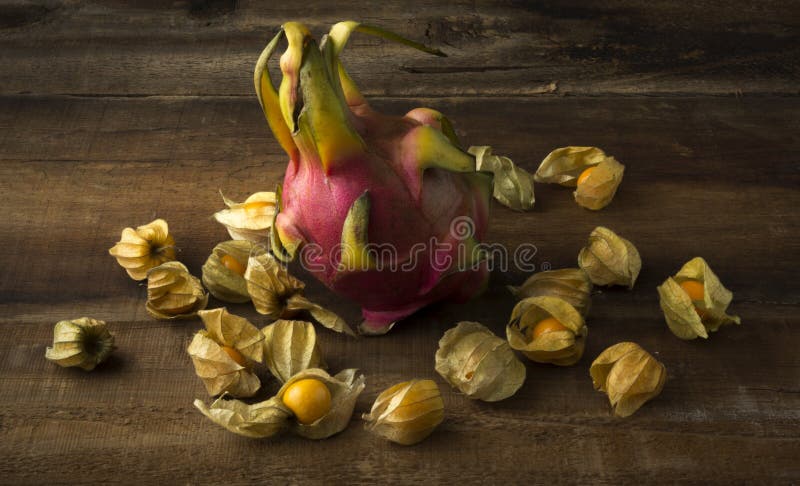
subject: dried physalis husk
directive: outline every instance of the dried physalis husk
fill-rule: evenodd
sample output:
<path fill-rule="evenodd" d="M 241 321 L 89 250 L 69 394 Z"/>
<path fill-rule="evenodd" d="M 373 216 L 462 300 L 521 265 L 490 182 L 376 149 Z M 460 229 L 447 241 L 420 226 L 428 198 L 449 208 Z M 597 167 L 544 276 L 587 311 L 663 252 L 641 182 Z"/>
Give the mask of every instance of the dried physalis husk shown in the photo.
<path fill-rule="evenodd" d="M 596 285 L 604 286 L 609 285 L 621 285 L 632 289 L 641 269 L 641 259 L 638 251 L 630 241 L 619 236 L 608 228 L 602 227 L 596 227 L 590 234 L 588 244 L 580 252 L 578 258 L 578 264 L 587 274 L 592 282 Z"/>
<path fill-rule="evenodd" d="M 264 336 L 265 359 L 271 373 L 282 382 L 286 382 L 293 376 L 302 371 L 312 368 L 326 368 L 313 325 L 308 322 L 292 320 L 279 320 L 261 330 Z"/>
<path fill-rule="evenodd" d="M 568 187 L 577 187 L 579 176 L 587 169 L 596 166 L 608 157 L 601 149 L 594 147 L 567 146 L 553 150 L 541 163 L 534 176 L 535 182 L 548 183 L 556 183 Z"/>
<path fill-rule="evenodd" d="M 405 445 L 413 445 L 427 438 L 444 419 L 444 404 L 438 387 L 433 380 L 412 380 L 397 384 L 383 391 L 376 399 L 369 414 L 365 414 L 361 417 L 367 422 L 367 429 L 393 442 Z"/>
<path fill-rule="evenodd" d="M 519 287 L 508 286 L 509 290 L 519 299 L 540 296 L 549 296 L 558 297 L 566 301 L 571 305 L 585 318 L 588 314 L 591 302 L 592 283 L 585 271 L 579 268 L 566 268 L 568 269 L 549 270 L 536 273 L 530 277 Z"/>
<path fill-rule="evenodd" d="M 459 323 L 456 327 L 449 329 L 439 341 L 439 348 L 435 356 L 435 369 L 446 381 L 469 397 L 489 402 L 499 401 L 511 396 L 525 383 L 526 369 L 516 356 L 506 341 L 498 337 L 481 323 L 465 321 Z"/>
<path fill-rule="evenodd" d="M 720 326 L 728 324 L 740 324 L 740 317 L 725 313 L 734 295 L 725 288 L 703 258 L 697 257 L 686 263 L 674 277 L 670 277 L 658 288 L 660 303 L 670 330 L 681 339 L 708 338 L 708 332 L 716 332 Z"/>
<path fill-rule="evenodd" d="M 202 281 L 211 294 L 216 298 L 222 301 L 232 303 L 242 303 L 250 301 L 250 296 L 247 289 L 247 284 L 244 277 L 250 253 L 253 247 L 253 243 L 247 240 L 230 240 L 219 244 L 215 246 L 202 268 Z"/>
<path fill-rule="evenodd" d="M 214 218 L 226 227 L 233 240 L 248 240 L 254 242 L 265 242 L 269 236 L 276 211 L 276 198 L 274 192 L 260 192 L 250 195 L 243 203 L 237 203 L 228 199 L 222 193 L 223 201 L 229 208 L 214 213 Z"/>
<path fill-rule="evenodd" d="M 506 331 L 509 344 L 514 349 L 520 351 L 532 361 L 567 366 L 574 364 L 581 358 L 585 347 L 585 340 L 588 330 L 579 312 L 566 301 L 556 297 L 546 296 L 539 296 L 522 299 L 514 308 Z"/>
<path fill-rule="evenodd" d="M 321 369 L 312 368 L 300 372 L 289 379 L 281 388 L 276 396 L 293 414 L 295 418 L 293 428 L 294 432 L 303 437 L 311 439 L 324 439 L 340 432 L 347 426 L 351 418 L 358 397 L 365 387 L 363 375 L 358 374 L 356 369 L 346 369 L 333 376 Z M 310 382 L 323 385 L 327 388 L 329 397 L 324 410 L 312 421 L 303 422 L 302 417 L 307 408 L 316 408 L 315 412 L 320 412 L 318 404 L 305 402 L 301 389 L 299 395 L 293 394 L 298 386 L 302 388 L 304 382 Z"/>
<path fill-rule="evenodd" d="M 173 261 L 162 264 L 150 270 L 147 275 L 148 285 L 148 299 L 146 303 L 146 308 L 149 314 L 155 318 L 162 320 L 185 319 L 195 317 L 198 311 L 206 307 L 208 300 L 208 295 L 204 290 L 200 280 L 189 273 L 187 268 L 179 262 Z"/>
<path fill-rule="evenodd" d="M 146 278 L 149 270 L 165 262 L 175 260 L 176 251 L 174 239 L 169 235 L 167 222 L 162 219 L 158 219 L 148 224 L 137 228 L 126 228 L 122 231 L 121 240 L 108 251 L 134 280 L 142 280 Z"/>
<path fill-rule="evenodd" d="M 259 439 L 274 436 L 289 428 L 291 413 L 276 396 L 263 402 L 250 405 L 238 400 L 228 400 L 221 396 L 208 407 L 202 400 L 195 400 L 194 404 L 204 415 L 217 424 L 232 432 L 246 437 Z"/>
<path fill-rule="evenodd" d="M 606 393 L 616 416 L 626 417 L 631 415 L 645 403 L 659 394 L 663 388 L 666 378 L 666 370 L 663 364 L 659 362 L 637 344 L 630 342 L 622 342 L 608 348 L 599 355 L 591 365 L 590 373 L 595 389 Z"/>
<path fill-rule="evenodd" d="M 90 372 L 100 363 L 106 360 L 114 349 L 114 338 L 109 332 L 105 322 L 87 317 L 77 319 L 60 321 L 54 326 L 54 333 L 53 346 L 46 349 L 46 358 L 58 365 L 64 367 L 77 367 Z"/>
<path fill-rule="evenodd" d="M 583 207 L 592 210 L 599 210 L 610 204 L 623 178 L 625 167 L 613 157 L 607 157 L 598 164 L 584 170 L 577 179 L 577 187 L 573 194 L 576 202 Z"/>
<path fill-rule="evenodd" d="M 325 327 L 338 332 L 354 335 L 353 331 L 345 321 L 336 314 L 310 301 L 303 296 L 304 283 L 289 274 L 285 266 L 261 246 L 256 246 L 251 253 L 245 274 L 248 292 L 257 311 L 273 319 L 294 317 L 299 313 L 304 311 Z"/>
<path fill-rule="evenodd" d="M 535 203 L 533 176 L 523 169 L 515 165 L 508 157 L 493 155 L 489 146 L 472 146 L 467 151 L 476 157 L 476 170 L 493 173 L 493 195 L 495 199 L 507 207 L 519 211 L 524 211 L 532 209 Z"/>
<path fill-rule="evenodd" d="M 570 146 L 557 149 L 553 151 L 543 160 L 534 176 L 535 182 L 556 183 L 568 187 L 576 187 L 574 194 L 576 202 L 587 209 L 598 210 L 608 205 L 613 198 L 622 180 L 625 167 L 614 158 L 606 155 L 601 149 L 594 147 L 574 147 Z"/>
<path fill-rule="evenodd" d="M 260 380 L 251 369 L 252 362 L 262 363 L 264 350 L 263 343 L 264 337 L 258 329 L 244 318 L 228 313 L 225 307 L 197 312 L 207 328 L 196 333 L 187 350 L 193 361 L 197 375 L 202 379 L 210 396 L 214 396 L 226 392 L 236 397 L 251 397 L 260 389 Z"/>

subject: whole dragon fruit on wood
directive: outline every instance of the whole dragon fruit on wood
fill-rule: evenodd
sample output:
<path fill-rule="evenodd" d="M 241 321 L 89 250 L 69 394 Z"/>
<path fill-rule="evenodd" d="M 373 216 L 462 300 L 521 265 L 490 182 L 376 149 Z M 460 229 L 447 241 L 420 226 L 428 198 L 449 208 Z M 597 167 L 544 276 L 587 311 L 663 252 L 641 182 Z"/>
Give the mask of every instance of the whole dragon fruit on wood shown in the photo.
<path fill-rule="evenodd" d="M 472 251 L 485 236 L 492 185 L 491 174 L 476 171 L 476 159 L 460 147 L 449 120 L 437 111 L 420 107 L 400 116 L 381 115 L 370 107 L 338 59 L 352 31 L 376 35 L 437 55 L 444 54 L 384 30 L 348 21 L 335 24 L 319 46 L 304 25 L 289 21 L 265 48 L 256 66 L 254 77 L 256 91 L 271 130 L 290 159 L 282 186 L 278 186 L 278 208 L 271 232 L 272 252 L 280 259 L 287 262 L 299 256 L 305 268 L 335 292 L 359 303 L 365 320 L 359 328 L 363 334 L 385 334 L 395 322 L 429 304 L 445 298 L 467 299 L 484 289 L 489 271 L 479 252 Z M 276 91 L 266 65 L 283 37 L 288 44 L 279 61 L 283 79 Z M 468 233 L 458 233 L 458 224 L 469 224 Z"/>

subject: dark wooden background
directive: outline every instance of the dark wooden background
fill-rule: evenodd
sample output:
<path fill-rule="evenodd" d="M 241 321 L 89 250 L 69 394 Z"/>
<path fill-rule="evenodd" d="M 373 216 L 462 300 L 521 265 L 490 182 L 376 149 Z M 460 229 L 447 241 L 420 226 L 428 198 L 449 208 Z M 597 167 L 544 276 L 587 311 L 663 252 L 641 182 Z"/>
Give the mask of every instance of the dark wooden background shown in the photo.
<path fill-rule="evenodd" d="M 655 480 L 800 482 L 800 216 L 800 4 L 786 1 L 674 1 L 406 2 L 331 2 L 6 0 L 0 3 L 0 350 L 0 482 L 378 482 L 634 482 Z M 405 321 L 386 337 L 354 340 L 322 330 L 319 335 L 331 368 L 359 367 L 368 380 L 350 427 L 334 438 L 317 443 L 289 436 L 257 442 L 227 433 L 192 408 L 194 398 L 207 398 L 184 349 L 200 322 L 163 323 L 151 320 L 144 310 L 145 292 L 107 254 L 122 229 L 165 217 L 180 247 L 180 258 L 196 275 L 211 248 L 227 234 L 209 216 L 222 205 L 217 189 L 237 198 L 272 188 L 282 177 L 286 158 L 268 131 L 252 89 L 252 67 L 265 43 L 284 20 L 303 20 L 319 36 L 335 21 L 353 18 L 386 27 L 442 48 L 450 57 L 439 59 L 355 34 L 343 59 L 376 108 L 398 115 L 420 104 L 449 114 L 466 144 L 490 144 L 531 171 L 553 147 L 595 144 L 627 165 L 626 177 L 612 205 L 598 214 L 580 209 L 567 189 L 538 185 L 536 211 L 522 215 L 494 205 L 490 240 L 512 246 L 534 242 L 538 266 L 571 267 L 591 228 L 604 224 L 636 243 L 645 264 L 635 290 L 600 290 L 594 298 L 585 357 L 569 369 L 529 364 L 527 384 L 511 399 L 494 405 L 471 401 L 451 390 L 432 369 L 438 337 L 459 320 L 479 320 L 501 334 L 514 301 L 503 286 L 524 280 L 521 272 L 495 273 L 488 294 L 466 305 L 436 305 Z M 742 326 L 724 328 L 705 341 L 683 342 L 669 333 L 659 309 L 655 286 L 695 255 L 704 256 L 735 296 L 731 311 L 742 316 Z M 358 417 L 385 386 L 414 377 L 436 379 L 444 393 L 447 420 L 428 441 L 407 449 L 368 435 Z M 670 377 L 661 395 L 625 421 L 612 417 L 605 396 L 593 390 L 587 367 L 605 346 L 624 340 L 635 340 L 665 363 Z M 55 321 L 86 315 L 108 321 L 120 347 L 111 360 L 93 373 L 57 367 L 43 359 Z M 309 281 L 309 295 L 357 323 L 359 310 Z M 230 306 L 260 326 L 268 323 L 248 306 Z M 267 394 L 277 387 L 264 373 Z"/>

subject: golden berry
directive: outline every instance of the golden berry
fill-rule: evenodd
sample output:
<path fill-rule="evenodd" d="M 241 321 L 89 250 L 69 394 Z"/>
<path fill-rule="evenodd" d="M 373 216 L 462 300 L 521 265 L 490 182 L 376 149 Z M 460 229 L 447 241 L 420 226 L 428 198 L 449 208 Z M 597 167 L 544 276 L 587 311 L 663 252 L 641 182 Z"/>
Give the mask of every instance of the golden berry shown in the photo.
<path fill-rule="evenodd" d="M 248 217 L 255 217 L 260 215 L 260 213 L 264 208 L 274 206 L 274 202 L 260 201 L 253 201 L 253 202 L 244 203 L 243 207 Z"/>
<path fill-rule="evenodd" d="M 289 386 L 284 393 L 282 399 L 285 406 L 290 409 L 301 424 L 309 424 L 313 423 L 324 416 L 330 411 L 332 399 L 330 391 L 327 386 L 322 381 L 308 378 L 296 381 Z"/>
<path fill-rule="evenodd" d="M 595 168 L 594 166 L 588 168 L 583 171 L 582 171 L 577 180 L 577 185 L 579 185 L 584 182 Z"/>
<path fill-rule="evenodd" d="M 703 283 L 696 280 L 685 280 L 679 284 L 681 288 L 685 291 L 692 301 L 700 301 L 704 299 L 704 287 Z"/>
<path fill-rule="evenodd" d="M 222 256 L 220 260 L 224 266 L 233 272 L 239 275 L 244 276 L 246 268 L 239 260 L 230 255 L 227 254 Z"/>
<path fill-rule="evenodd" d="M 702 282 L 695 280 L 685 280 L 678 285 L 683 289 L 693 302 L 699 301 L 703 301 L 705 293 L 704 290 L 704 285 Z M 702 320 L 706 316 L 706 312 L 704 309 L 700 308 L 695 305 L 695 310 Z"/>
<path fill-rule="evenodd" d="M 225 351 L 229 356 L 233 360 L 238 364 L 243 367 L 247 367 L 247 362 L 243 355 L 238 351 L 234 348 L 229 346 L 222 346 L 223 351 Z"/>
<path fill-rule="evenodd" d="M 530 338 L 531 340 L 535 339 L 544 334 L 551 332 L 567 330 L 567 328 L 559 321 L 553 317 L 549 317 L 537 323 L 530 331 Z"/>

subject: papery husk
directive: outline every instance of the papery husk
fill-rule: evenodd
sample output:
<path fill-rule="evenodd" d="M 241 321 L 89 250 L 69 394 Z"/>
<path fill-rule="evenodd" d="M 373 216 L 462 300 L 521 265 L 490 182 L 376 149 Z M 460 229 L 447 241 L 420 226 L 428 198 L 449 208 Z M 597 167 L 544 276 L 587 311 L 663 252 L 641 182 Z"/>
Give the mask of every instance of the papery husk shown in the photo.
<path fill-rule="evenodd" d="M 621 342 L 606 349 L 597 357 L 590 367 L 590 373 L 595 388 L 606 393 L 616 416 L 623 417 L 630 416 L 645 403 L 660 393 L 666 380 L 666 371 L 665 366 L 634 342 Z"/>
<path fill-rule="evenodd" d="M 157 319 L 164 320 L 186 319 L 195 317 L 198 311 L 206 308 L 208 301 L 208 295 L 204 290 L 200 280 L 189 273 L 188 269 L 181 262 L 173 261 L 162 264 L 148 271 L 147 277 L 148 287 L 148 299 L 146 303 L 146 309 L 150 315 Z"/>
<path fill-rule="evenodd" d="M 660 300 L 660 305 L 669 328 L 679 339 L 690 340 L 698 337 L 707 338 L 708 334 L 700 316 L 697 312 L 691 299 L 687 294 L 671 276 L 661 286 L 657 287 Z"/>
<path fill-rule="evenodd" d="M 591 293 L 593 289 L 592 283 L 586 272 L 579 268 L 567 268 L 565 269 L 551 270 L 539 272 L 532 275 L 520 287 L 508 286 L 513 295 L 519 299 L 538 296 L 551 296 L 560 298 L 566 301 L 576 309 L 584 318 L 588 315 L 591 305 Z"/>
<path fill-rule="evenodd" d="M 315 321 L 319 322 L 322 326 L 334 331 L 346 334 L 351 336 L 355 336 L 355 332 L 350 327 L 342 318 L 335 313 L 317 304 L 310 301 L 301 294 L 295 294 L 287 299 L 285 308 L 287 315 L 292 316 L 303 311 L 307 312 Z"/>
<path fill-rule="evenodd" d="M 489 146 L 472 146 L 467 151 L 476 157 L 476 170 L 493 173 L 493 197 L 502 204 L 511 209 L 519 211 L 525 211 L 530 210 L 534 207 L 535 201 L 533 176 L 523 169 L 515 165 L 508 157 L 493 155 Z"/>
<path fill-rule="evenodd" d="M 156 219 L 150 223 L 136 228 L 126 228 L 122 231 L 121 240 L 108 251 L 135 281 L 146 279 L 148 270 L 168 261 L 175 260 L 175 241 L 169 233 L 167 223 L 162 219 Z"/>
<path fill-rule="evenodd" d="M 228 255 L 234 258 L 246 267 L 253 245 L 252 241 L 245 240 L 229 240 L 215 246 L 202 268 L 202 281 L 211 294 L 216 298 L 222 301 L 232 303 L 243 303 L 251 300 L 247 288 L 247 284 L 244 277 L 226 267 L 221 260 L 223 256 Z"/>
<path fill-rule="evenodd" d="M 695 257 L 684 265 L 674 277 L 669 277 L 658 289 L 661 307 L 670 330 L 679 338 L 687 340 L 694 339 L 698 337 L 707 338 L 709 332 L 715 332 L 723 325 L 741 323 L 740 317 L 733 315 L 728 315 L 726 311 L 732 300 L 733 294 L 725 288 L 703 258 Z M 692 301 L 688 294 L 679 285 L 686 280 L 696 280 L 702 282 L 704 287 L 704 298 L 700 301 Z M 703 313 L 703 317 L 698 313 L 697 308 Z"/>
<path fill-rule="evenodd" d="M 238 400 L 226 400 L 225 397 L 220 397 L 209 406 L 199 399 L 194 401 L 194 406 L 200 410 L 204 415 L 217 424 L 236 434 L 251 438 L 259 439 L 271 437 L 280 434 L 289 428 L 291 413 L 277 397 L 258 403 L 250 405 Z"/>
<path fill-rule="evenodd" d="M 458 323 L 456 327 L 449 329 L 439 341 L 439 347 L 435 356 L 435 369 L 446 381 L 470 398 L 491 402 L 502 400 L 513 395 L 525 383 L 526 369 L 516 356 L 506 341 L 498 337 L 487 328 L 478 322 L 463 321 Z"/>
<path fill-rule="evenodd" d="M 285 382 L 275 397 L 282 401 L 284 393 L 293 383 L 305 379 L 315 379 L 324 383 L 329 389 L 331 393 L 331 409 L 327 414 L 310 424 L 302 424 L 296 421 L 293 422 L 293 431 L 303 437 L 316 440 L 327 438 L 344 430 L 350 421 L 358 397 L 365 387 L 364 376 L 357 373 L 357 369 L 346 369 L 333 376 L 329 375 L 326 371 L 316 368 L 311 368 L 298 373 Z"/>
<path fill-rule="evenodd" d="M 598 226 L 591 232 L 587 246 L 580 251 L 578 258 L 579 267 L 585 271 L 593 283 L 600 286 L 613 285 L 625 286 L 632 289 L 641 269 L 642 262 L 638 251 L 630 241 L 619 236 L 608 228 Z"/>
<path fill-rule="evenodd" d="M 264 337 L 260 331 L 244 318 L 228 313 L 225 308 L 197 312 L 207 328 L 195 334 L 187 350 L 194 364 L 196 373 L 202 380 L 210 396 L 218 395 L 226 392 L 236 397 L 251 397 L 260 389 L 260 379 L 249 367 L 238 364 L 222 347 L 228 346 L 238 351 L 246 360 L 262 363 L 264 350 L 263 343 Z"/>
<path fill-rule="evenodd" d="M 261 330 L 264 337 L 265 359 L 271 373 L 281 382 L 285 382 L 298 373 L 311 368 L 326 368 L 313 325 L 309 322 L 290 320 L 279 320 Z"/>
<path fill-rule="evenodd" d="M 300 280 L 289 274 L 288 269 L 283 265 L 270 253 L 259 247 L 255 247 L 250 254 L 244 278 L 246 282 L 247 288 L 257 312 L 273 319 L 294 317 L 287 309 L 288 299 L 295 295 L 299 294 L 305 289 L 305 284 Z"/>
<path fill-rule="evenodd" d="M 404 445 L 412 445 L 418 443 L 428 437 L 444 419 L 444 404 L 438 386 L 431 380 L 413 380 L 397 384 L 383 391 L 376 399 L 369 414 L 365 414 L 361 417 L 368 422 L 366 426 L 368 430 L 393 442 Z"/>
<path fill-rule="evenodd" d="M 260 381 L 257 375 L 251 371 L 249 367 L 241 365 L 234 360 L 223 350 L 222 346 L 209 336 L 207 331 L 201 330 L 194 337 L 187 350 L 191 357 L 194 364 L 196 373 L 202 380 L 210 396 L 216 396 L 227 392 L 233 396 L 242 398 L 253 396 L 260 388 Z"/>
<path fill-rule="evenodd" d="M 594 167 L 594 168 L 580 184 L 578 184 L 574 194 L 575 201 L 582 207 L 592 210 L 599 210 L 607 206 L 612 200 L 623 178 L 625 167 L 613 157 L 607 157 Z"/>
<path fill-rule="evenodd" d="M 289 274 L 285 266 L 262 247 L 255 247 L 250 255 L 245 276 L 248 291 L 255 307 L 258 312 L 274 319 L 295 317 L 298 313 L 305 311 L 315 320 L 325 327 L 337 332 L 343 332 L 350 335 L 355 335 L 347 323 L 335 313 L 316 304 L 304 297 L 302 293 L 305 286 L 303 282 Z"/>
<path fill-rule="evenodd" d="M 509 323 L 506 328 L 507 337 L 511 348 L 520 351 L 527 357 L 533 361 L 543 363 L 550 363 L 561 366 L 567 366 L 572 365 L 579 361 L 583 353 L 588 330 L 579 312 L 565 300 L 556 297 L 546 296 L 524 298 L 513 309 Z M 566 327 L 566 330 L 547 332 L 533 339 L 525 333 L 527 328 L 532 328 L 544 319 L 553 317 Z"/>
<path fill-rule="evenodd" d="M 534 181 L 542 183 L 556 183 L 568 187 L 576 187 L 579 175 L 587 168 L 598 165 L 608 157 L 601 149 L 593 147 L 569 146 L 556 149 L 550 152 L 542 162 L 534 175 Z"/>
<path fill-rule="evenodd" d="M 90 371 L 108 358 L 115 348 L 114 343 L 114 338 L 108 330 L 106 322 L 86 317 L 76 319 L 59 321 L 54 328 L 53 346 L 47 348 L 45 358 L 62 367 L 78 367 L 86 371 Z"/>
<path fill-rule="evenodd" d="M 257 243 L 266 241 L 270 234 L 273 221 L 276 211 L 276 198 L 274 192 L 258 192 L 251 195 L 242 203 L 237 203 L 227 198 L 221 193 L 224 203 L 229 207 L 214 214 L 215 220 L 224 225 L 233 240 L 247 240 Z M 253 208 L 253 203 L 259 204 Z M 265 203 L 262 207 L 259 203 Z"/>
<path fill-rule="evenodd" d="M 225 307 L 198 312 L 210 336 L 218 343 L 232 347 L 249 359 L 259 363 L 263 362 L 263 336 L 259 330 L 245 318 L 229 313 Z"/>

